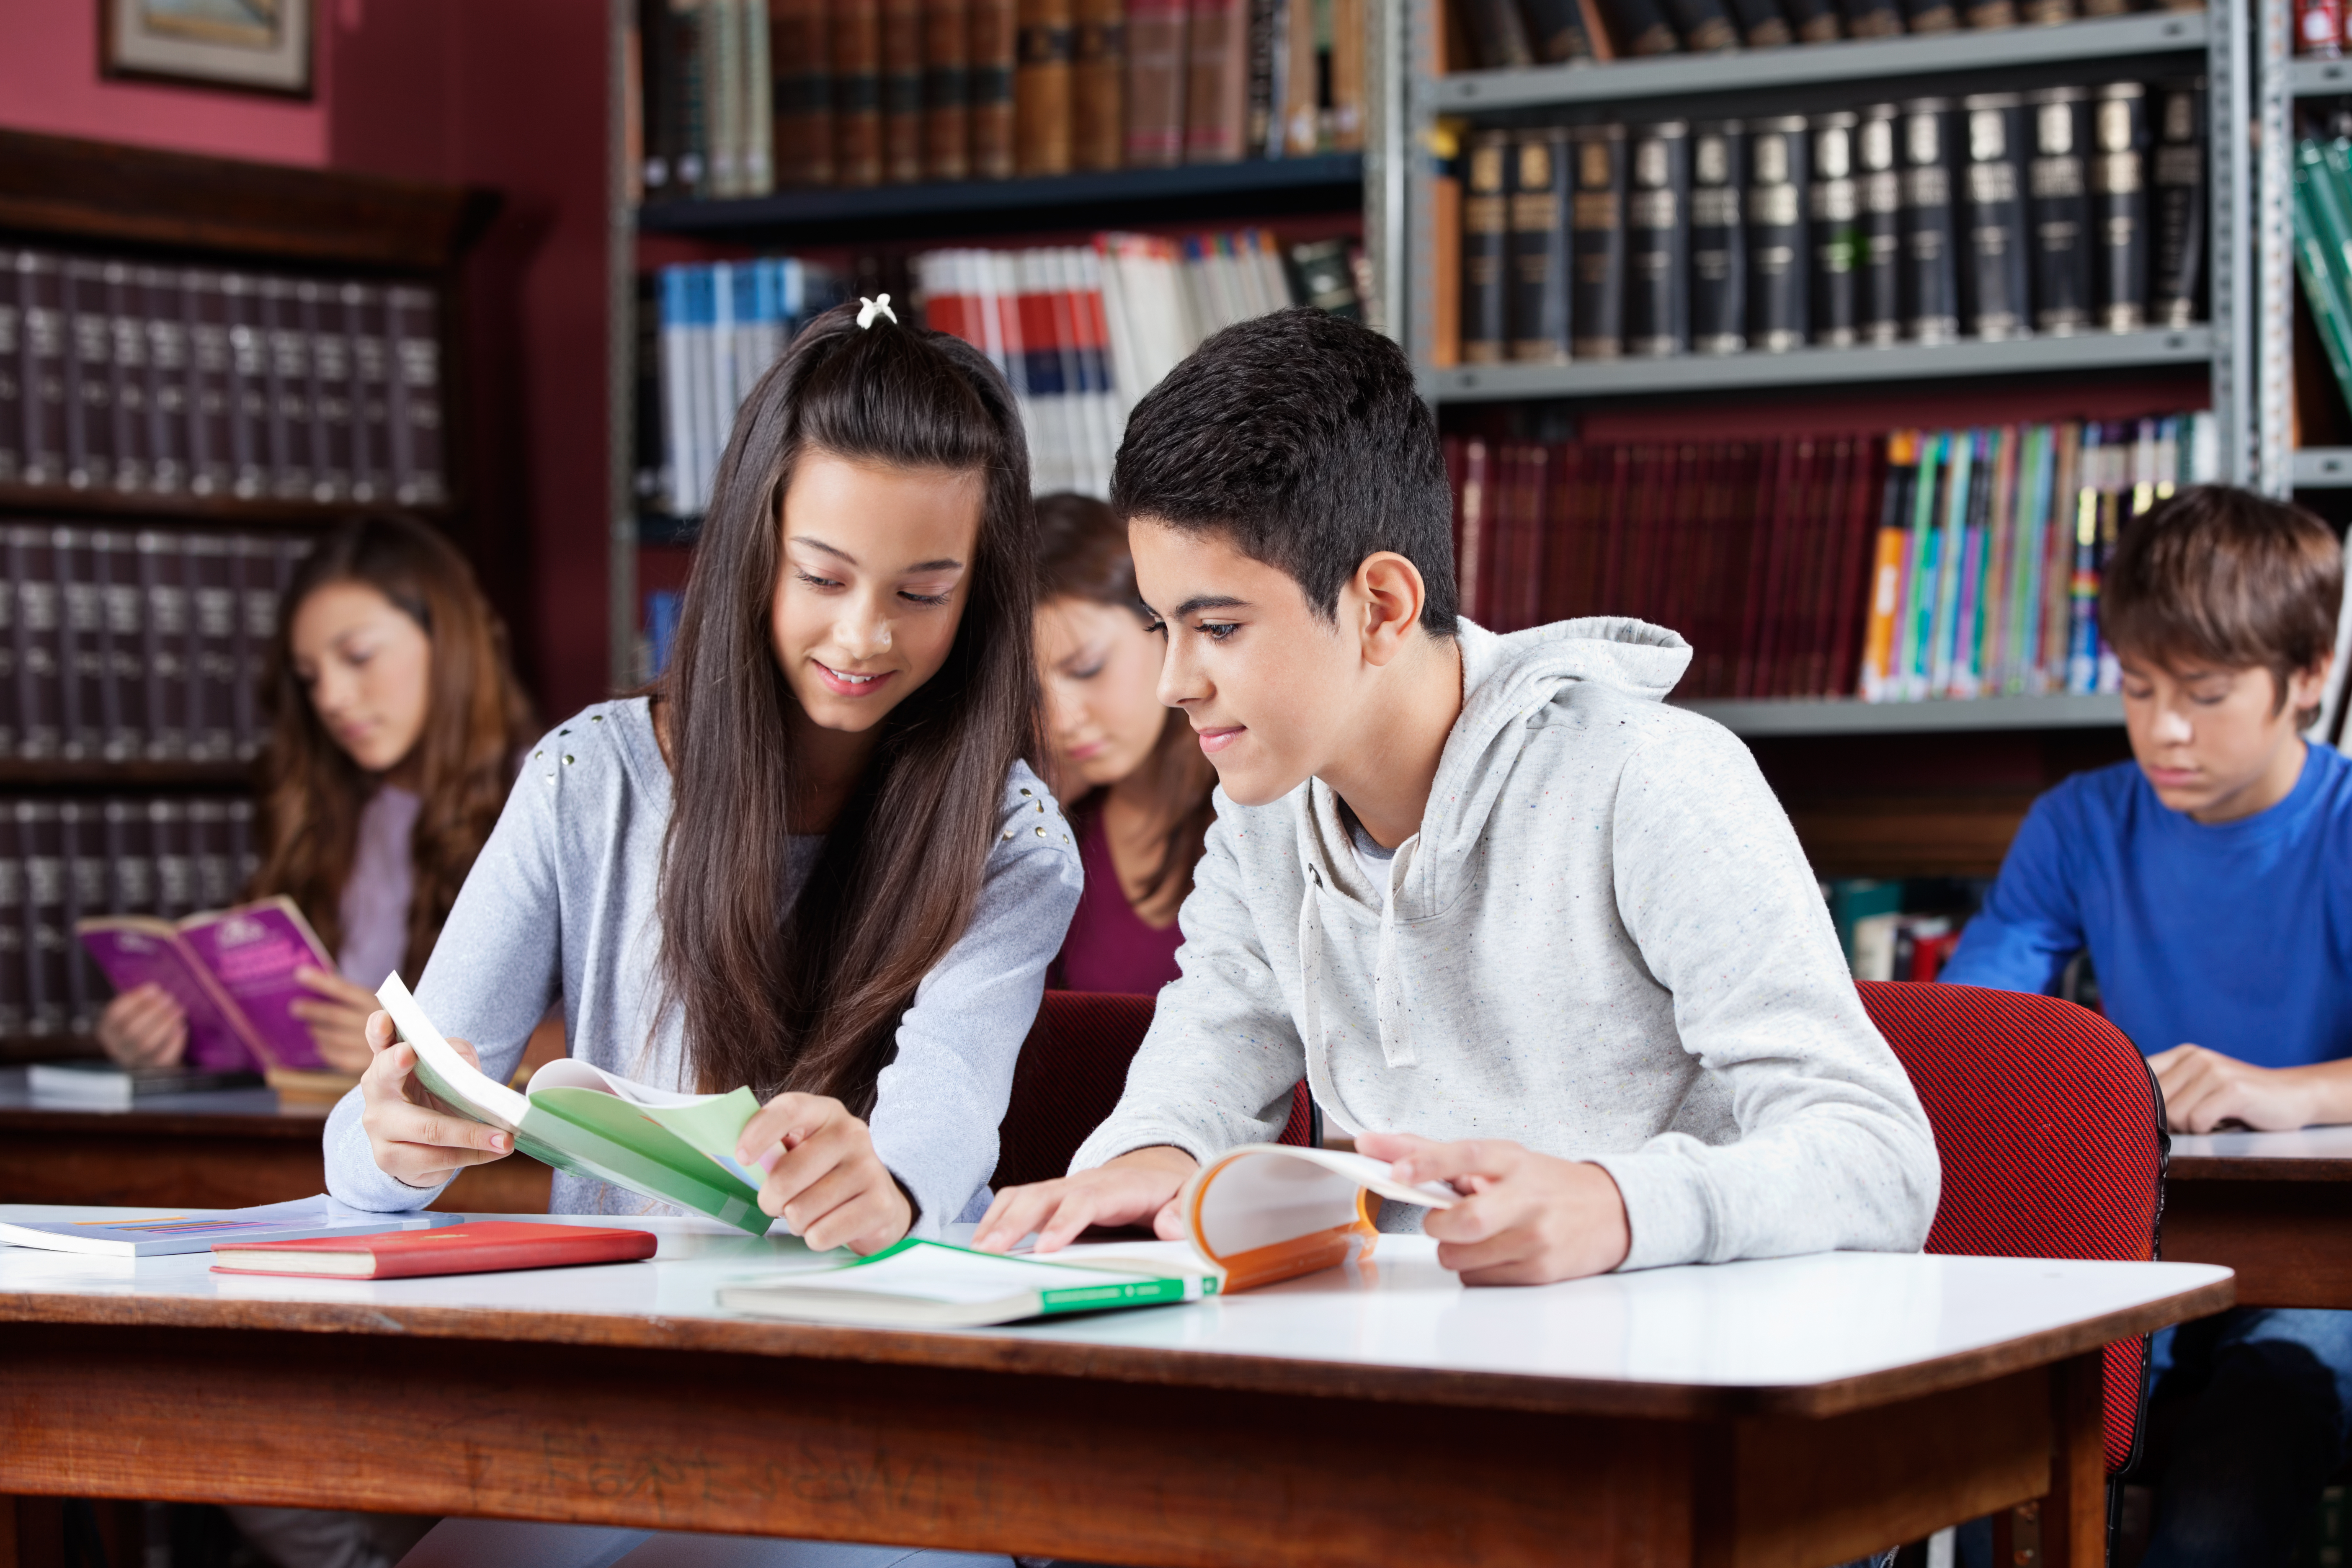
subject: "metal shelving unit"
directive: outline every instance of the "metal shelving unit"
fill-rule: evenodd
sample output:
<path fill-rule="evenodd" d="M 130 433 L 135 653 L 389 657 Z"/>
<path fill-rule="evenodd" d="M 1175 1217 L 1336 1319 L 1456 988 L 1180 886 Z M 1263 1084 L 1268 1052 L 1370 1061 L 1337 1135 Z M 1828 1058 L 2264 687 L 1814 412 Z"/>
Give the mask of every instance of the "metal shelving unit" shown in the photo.
<path fill-rule="evenodd" d="M 2299 448 L 2292 454 L 2290 475 L 2292 486 L 2295 490 L 2352 488 L 2352 448 L 2342 447 Z"/>
<path fill-rule="evenodd" d="M 1677 704 L 1718 721 L 1736 733 L 1748 737 L 1890 734 L 2032 729 L 2111 728 L 2123 724 L 2121 698 L 2111 694 L 1988 698 L 1970 700 L 1868 703 L 1853 700 L 1693 700 Z"/>

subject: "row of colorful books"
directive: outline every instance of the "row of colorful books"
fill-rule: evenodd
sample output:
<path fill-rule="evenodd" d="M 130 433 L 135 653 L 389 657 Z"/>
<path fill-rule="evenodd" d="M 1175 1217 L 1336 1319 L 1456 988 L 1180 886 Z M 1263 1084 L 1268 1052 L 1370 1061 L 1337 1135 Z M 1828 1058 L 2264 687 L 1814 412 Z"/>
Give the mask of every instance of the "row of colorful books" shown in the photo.
<path fill-rule="evenodd" d="M 1469 134 L 1461 164 L 1459 329 L 1440 317 L 1434 359 L 1472 363 L 1575 360 L 2054 336 L 2187 325 L 2203 312 L 2206 130 L 2202 85 L 2123 82 L 1873 105 L 1848 111 L 1714 121 L 1479 130 Z"/>
<path fill-rule="evenodd" d="M 78 921 L 100 915 L 147 915 L 169 920 L 231 904 L 256 869 L 251 801 L 214 797 L 166 796 L 83 801 L 42 799 L 0 800 L 0 1037 L 88 1036 L 112 990 L 75 934 Z"/>
<path fill-rule="evenodd" d="M 202 267 L 157 266 L 140 259 L 0 247 L 0 486 L 139 497 L 263 500 L 317 504 L 434 506 L 446 501 L 438 311 L 430 289 L 374 280 L 284 277 Z"/>
<path fill-rule="evenodd" d="M 1457 570 L 1465 615 L 1501 631 L 1583 616 L 1633 616 L 1676 629 L 1694 646 L 1693 662 L 1675 695 L 1687 699 L 1859 698 L 1883 701 L 2114 690 L 2117 673 L 2096 632 L 2098 573 L 2121 523 L 2183 484 L 2217 471 L 2218 430 L 2207 414 L 2155 419 L 1707 442 L 1539 443 L 1448 437 L 1444 452 L 1454 490 Z"/>
<path fill-rule="evenodd" d="M 634 161 L 645 201 L 762 195 L 781 186 L 851 187 L 1299 156 L 1362 147 L 1367 18 L 1364 0 L 640 0 L 633 116 L 642 145 Z"/>
<path fill-rule="evenodd" d="M 2081 16 L 2114 16 L 2142 8 L 2203 9 L 2192 0 L 2172 0 L 2160 7 L 2136 5 L 2125 0 L 1467 0 L 1447 10 L 1460 17 L 1463 32 L 1455 49 L 1463 67 L 1489 69 L 1682 52 L 1712 52 L 1916 34 L 2063 24 Z M 2298 0 L 2300 5 L 2340 4 L 2340 0 Z"/>
<path fill-rule="evenodd" d="M 225 763 L 253 758 L 267 739 L 261 687 L 282 594 L 312 542 L 305 537 L 16 523 L 0 534 L 0 756 L 29 761 Z"/>
<path fill-rule="evenodd" d="M 2334 377 L 2348 405 L 2352 405 L 2352 115 L 2337 115 L 2326 135 L 2304 135 L 2295 147 L 2292 220 L 2297 275 Z"/>
<path fill-rule="evenodd" d="M 739 407 L 759 379 L 775 362 L 804 320 L 839 301 L 844 291 L 839 279 L 822 266 L 788 257 L 673 266 L 660 269 L 657 285 L 662 451 L 659 485 L 667 511 L 677 517 L 700 516 L 708 503 L 715 473 Z"/>

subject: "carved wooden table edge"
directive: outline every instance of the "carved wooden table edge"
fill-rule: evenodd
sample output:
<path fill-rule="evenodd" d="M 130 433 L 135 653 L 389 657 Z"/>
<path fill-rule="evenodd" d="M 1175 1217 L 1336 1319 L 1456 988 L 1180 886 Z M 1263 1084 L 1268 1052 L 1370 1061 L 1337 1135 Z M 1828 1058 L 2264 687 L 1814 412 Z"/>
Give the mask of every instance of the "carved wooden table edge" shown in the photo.
<path fill-rule="evenodd" d="M 2011 1342 L 1900 1367 L 1818 1384 L 1711 1386 L 1376 1365 L 1358 1363 L 1089 1343 L 986 1333 L 887 1331 L 712 1317 L 532 1312 L 491 1309 L 173 1297 L 118 1298 L 26 1292 L 0 1294 L 0 1322 L 65 1323 L 141 1329 L 235 1330 L 568 1345 L 857 1363 L 1550 1414 L 1695 1420 L 1765 1416 L 1822 1418 L 1883 1406 L 2056 1363 L 2172 1322 L 2224 1310 L 2234 1301 L 2235 1280 L 2222 1279 L 2165 1298 Z"/>
<path fill-rule="evenodd" d="M 2167 1162 L 2166 1175 L 2168 1184 L 2191 1184 L 2206 1182 L 2260 1182 L 2336 1183 L 2352 1182 L 2352 1158 L 2277 1158 L 2199 1155 L 2174 1155 Z"/>

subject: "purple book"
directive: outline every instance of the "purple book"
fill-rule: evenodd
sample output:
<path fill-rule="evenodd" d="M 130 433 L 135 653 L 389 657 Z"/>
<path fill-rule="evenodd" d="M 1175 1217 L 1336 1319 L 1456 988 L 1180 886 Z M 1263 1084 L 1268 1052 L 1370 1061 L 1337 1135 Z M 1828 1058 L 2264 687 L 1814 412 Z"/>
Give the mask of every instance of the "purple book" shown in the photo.
<path fill-rule="evenodd" d="M 289 899 L 280 896 L 229 909 L 194 914 L 174 922 L 142 917 L 103 917 L 79 921 L 79 936 L 119 993 L 152 981 L 179 1001 L 190 1022 L 187 1064 L 196 1067 L 332 1071 L 318 1054 L 308 1026 L 289 1011 L 294 1001 L 317 995 L 295 980 L 296 970 L 307 966 L 332 973 L 334 967 L 303 915 Z"/>

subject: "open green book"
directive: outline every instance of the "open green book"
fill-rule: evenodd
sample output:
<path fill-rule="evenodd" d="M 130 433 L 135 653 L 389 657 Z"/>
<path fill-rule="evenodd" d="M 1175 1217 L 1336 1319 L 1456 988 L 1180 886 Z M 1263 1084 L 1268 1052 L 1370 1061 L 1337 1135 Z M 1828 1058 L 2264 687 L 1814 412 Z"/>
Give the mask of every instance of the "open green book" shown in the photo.
<path fill-rule="evenodd" d="M 771 1282 L 748 1282 L 719 1289 L 720 1306 L 754 1315 L 883 1327 L 971 1328 L 1003 1323 L 1029 1318 L 1186 1301 L 1219 1293 L 1223 1277 L 1213 1265 L 1168 1265 L 1132 1255 L 1065 1263 L 984 1253 L 938 1242 L 910 1238 L 836 1268 L 793 1274 Z"/>
<path fill-rule="evenodd" d="M 748 1087 L 722 1095 L 688 1095 L 637 1084 L 577 1060 L 562 1058 L 541 1067 L 521 1092 L 495 1081 L 460 1056 L 428 1019 L 396 973 L 376 993 L 402 1038 L 418 1053 L 417 1077 L 451 1111 L 513 1133 L 516 1148 L 557 1170 L 609 1184 L 712 1217 L 754 1235 L 764 1235 L 772 1221 L 756 1204 L 762 1173 L 734 1158 L 736 1141 L 759 1104 Z"/>

